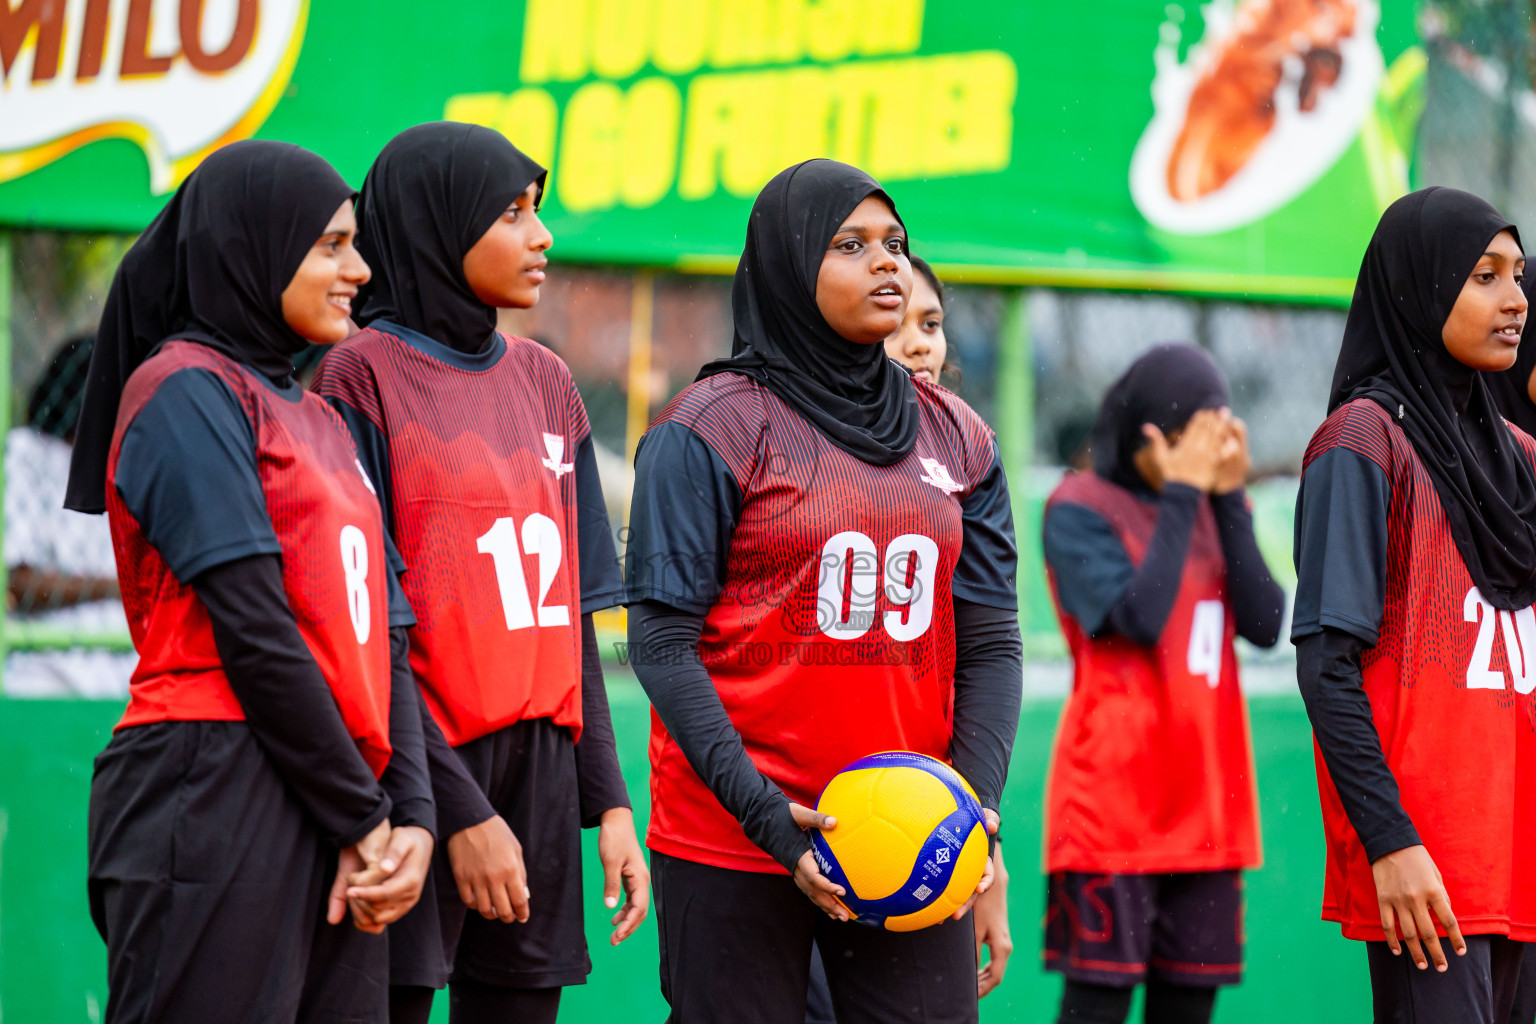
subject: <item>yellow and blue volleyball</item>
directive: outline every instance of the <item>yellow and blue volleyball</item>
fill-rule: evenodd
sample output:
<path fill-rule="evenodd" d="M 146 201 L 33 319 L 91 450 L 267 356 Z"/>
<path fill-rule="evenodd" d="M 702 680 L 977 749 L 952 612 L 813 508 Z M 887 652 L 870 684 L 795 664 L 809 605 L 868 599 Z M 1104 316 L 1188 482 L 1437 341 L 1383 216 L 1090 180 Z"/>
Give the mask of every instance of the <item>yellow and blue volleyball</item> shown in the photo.
<path fill-rule="evenodd" d="M 873 754 L 849 764 L 828 783 L 819 800 L 816 809 L 837 819 L 835 827 L 829 831 L 810 830 L 814 853 L 823 874 L 846 890 L 843 902 L 861 922 L 894 931 L 912 931 L 939 923 L 967 902 L 985 871 L 989 847 L 982 810 L 973 790 L 957 772 L 937 759 L 905 750 Z"/>

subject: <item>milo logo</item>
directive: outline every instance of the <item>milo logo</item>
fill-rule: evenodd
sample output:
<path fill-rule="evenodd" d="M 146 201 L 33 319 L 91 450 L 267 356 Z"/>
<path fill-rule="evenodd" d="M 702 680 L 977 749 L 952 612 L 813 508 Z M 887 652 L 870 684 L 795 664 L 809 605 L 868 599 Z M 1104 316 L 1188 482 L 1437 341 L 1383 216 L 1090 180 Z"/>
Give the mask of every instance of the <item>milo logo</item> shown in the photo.
<path fill-rule="evenodd" d="M 302 45 L 309 0 L 0 0 L 0 183 L 28 174 L 88 143 L 105 138 L 124 138 L 139 144 L 149 164 L 151 189 L 158 195 L 172 190 L 215 148 L 251 136 L 270 113 L 288 83 Z"/>

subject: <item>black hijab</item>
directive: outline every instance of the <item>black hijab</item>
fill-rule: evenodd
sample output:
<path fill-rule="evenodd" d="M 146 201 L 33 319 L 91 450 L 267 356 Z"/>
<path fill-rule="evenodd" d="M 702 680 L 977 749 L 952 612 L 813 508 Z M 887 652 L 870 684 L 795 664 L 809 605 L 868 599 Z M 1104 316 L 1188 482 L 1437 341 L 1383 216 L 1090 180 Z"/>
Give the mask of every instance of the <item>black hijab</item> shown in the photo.
<path fill-rule="evenodd" d="M 1134 463 L 1134 455 L 1148 441 L 1142 430 L 1144 424 L 1153 424 L 1166 434 L 1183 427 L 1197 411 L 1230 406 L 1229 388 L 1222 373 L 1208 352 L 1190 344 L 1171 343 L 1154 346 L 1138 358 L 1108 390 L 1091 435 L 1093 468 L 1097 475 L 1127 489 L 1143 493 L 1150 489 Z"/>
<path fill-rule="evenodd" d="M 882 344 L 856 344 L 834 332 L 816 303 L 816 283 L 828 243 L 850 213 L 867 197 L 877 194 L 900 219 L 894 204 L 875 180 L 855 167 L 822 158 L 793 165 L 773 178 L 760 193 L 751 212 L 744 251 L 735 274 L 731 301 L 735 332 L 731 357 L 704 365 L 697 379 L 725 372 L 738 373 L 757 381 L 791 406 L 837 446 L 869 464 L 890 466 L 908 455 L 915 444 L 919 423 L 916 393 L 907 373 L 886 355 Z"/>
<path fill-rule="evenodd" d="M 1496 407 L 1506 419 L 1536 437 L 1536 405 L 1530 397 L 1529 383 L 1536 370 L 1536 330 L 1531 330 L 1527 313 L 1527 329 L 1532 335 L 1529 339 L 1523 338 L 1518 350 L 1515 364 L 1506 371 L 1483 375 Z M 1536 306 L 1532 300 L 1536 287 L 1536 267 L 1527 270 L 1522 286 L 1531 305 Z"/>
<path fill-rule="evenodd" d="M 385 319 L 410 328 L 456 350 L 469 353 L 483 352 L 495 336 L 497 311 L 476 297 L 463 275 L 463 257 L 530 184 L 537 184 L 541 199 L 547 171 L 514 147 L 500 132 L 466 123 L 434 122 L 406 129 L 384 147 L 366 176 L 358 204 L 359 249 L 373 270 L 373 280 L 363 289 L 360 322 Z"/>
<path fill-rule="evenodd" d="M 1498 609 L 1513 610 L 1536 603 L 1536 478 L 1495 406 L 1482 374 L 1460 363 L 1445 349 L 1441 331 L 1470 273 L 1495 235 L 1506 230 L 1519 238 L 1515 227 L 1481 198 L 1451 188 L 1431 187 L 1398 199 L 1385 212 L 1366 251 L 1349 312 L 1329 403 L 1329 413 L 1348 401 L 1365 396 L 1380 404 L 1401 425 L 1432 481 L 1469 574 L 1485 598 Z"/>
<path fill-rule="evenodd" d="M 119 266 L 107 298 L 92 357 L 71 464 L 65 507 L 84 512 L 104 512 L 106 465 L 122 390 L 134 370 L 165 340 L 175 338 L 200 342 L 281 383 L 293 373 L 292 357 L 309 343 L 285 323 L 280 295 L 337 210 L 355 192 L 323 158 L 295 144 L 250 139 L 225 146 L 203 161 L 136 241 Z"/>

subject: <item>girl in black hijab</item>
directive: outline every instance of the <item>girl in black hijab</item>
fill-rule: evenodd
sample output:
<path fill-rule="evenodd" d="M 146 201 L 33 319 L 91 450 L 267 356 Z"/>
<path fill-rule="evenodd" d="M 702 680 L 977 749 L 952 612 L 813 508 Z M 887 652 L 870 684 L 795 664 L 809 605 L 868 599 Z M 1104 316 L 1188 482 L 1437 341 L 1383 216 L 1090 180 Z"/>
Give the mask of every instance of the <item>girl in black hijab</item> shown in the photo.
<path fill-rule="evenodd" d="M 134 244 L 114 279 L 94 353 L 72 470 L 69 506 L 109 513 L 124 601 L 139 658 L 126 713 L 94 770 L 89 825 L 89 903 L 109 954 L 109 1022 L 207 1021 L 239 1013 L 274 1021 L 379 1020 L 386 1011 L 387 948 L 380 932 L 416 902 L 430 857 L 435 821 L 404 631 L 408 613 L 388 565 L 381 514 L 346 432 L 331 410 L 292 383 L 290 356 L 308 342 L 331 343 L 346 335 L 349 300 L 369 274 L 353 247 L 352 191 L 320 157 L 292 145 L 241 141 L 209 156 Z"/>
<path fill-rule="evenodd" d="M 734 356 L 707 365 L 646 432 L 637 452 L 626 578 L 631 660 L 653 703 L 651 847 L 666 995 L 675 1019 L 803 1024 L 812 940 L 822 952 L 839 1021 L 973 1021 L 977 1019 L 976 941 L 969 921 L 947 920 L 930 905 L 902 919 L 855 924 L 811 852 L 805 827 L 835 831 L 837 823 L 810 809 L 829 779 L 854 759 L 884 749 L 909 749 L 947 760 L 974 786 L 994 830 L 1018 715 L 1020 659 L 1009 495 L 992 433 L 959 397 L 908 374 L 885 356 L 883 342 L 899 325 L 912 288 L 905 229 L 888 194 L 863 171 L 829 160 L 811 160 L 777 174 L 755 202 L 733 290 Z"/>
<path fill-rule="evenodd" d="M 1485 381 L 1495 406 L 1505 419 L 1528 434 L 1536 436 L 1536 391 L 1532 388 L 1536 379 L 1536 337 L 1529 341 L 1523 340 L 1518 349 L 1514 364 L 1506 370 L 1485 375 Z M 1525 276 L 1521 283 L 1528 302 L 1536 285 L 1536 274 Z M 1531 965 L 1536 969 L 1536 957 Z"/>
<path fill-rule="evenodd" d="M 402 584 L 420 619 L 411 639 L 417 676 L 431 710 L 427 734 L 444 840 L 424 908 L 391 929 L 392 1020 L 397 1024 L 427 1021 L 435 990 L 450 982 L 452 1022 L 554 1021 L 563 986 L 585 983 L 590 967 L 583 924 L 581 829 L 596 826 L 615 944 L 630 935 L 648 914 L 649 880 L 618 762 L 591 613 L 618 603 L 621 583 L 585 409 L 563 360 L 536 342 L 496 333 L 497 309 L 536 305 L 552 240 L 537 216 L 546 172 L 495 131 L 465 124 L 437 123 L 412 127 L 387 144 L 368 173 L 359 203 L 363 250 L 374 270 L 360 314 L 367 328 L 328 355 L 313 385 L 360 437 L 362 463 L 378 486 L 389 529 L 409 567 Z"/>
<path fill-rule="evenodd" d="M 1146 983 L 1146 1021 L 1194 1024 L 1211 1019 L 1218 986 L 1239 982 L 1243 967 L 1241 872 L 1260 862 L 1258 816 L 1247 715 L 1232 644 L 1237 635 L 1265 648 L 1277 642 L 1285 598 L 1259 554 L 1243 486 L 1249 469 L 1246 427 L 1230 414 L 1227 382 L 1208 353 L 1192 345 L 1166 344 L 1148 350 L 1109 388 L 1092 435 L 1092 470 L 1067 474 L 1048 502 L 1042 535 L 1050 582 L 1074 666 L 1074 685 L 1058 729 L 1046 804 L 1046 967 L 1065 974 L 1060 1020 L 1118 1024 L 1126 1018 L 1136 984 Z"/>
<path fill-rule="evenodd" d="M 816 202 L 802 205 L 771 184 L 764 194 L 781 193 L 778 203 L 760 201 L 754 206 L 748 239 L 733 282 L 732 307 L 735 330 L 731 358 L 714 361 L 702 368 L 697 379 L 728 372 L 740 374 L 770 389 L 839 447 L 870 465 L 892 465 L 910 454 L 918 431 L 917 397 L 900 365 L 885 357 L 883 348 L 845 338 L 831 325 L 817 303 L 817 278 L 823 255 L 823 240 L 835 227 L 833 210 L 850 211 L 869 195 L 879 194 L 889 206 L 891 201 L 871 179 L 831 160 L 814 160 L 798 166 L 793 178 L 795 198 L 815 196 Z"/>
<path fill-rule="evenodd" d="M 1365 253 L 1336 370 L 1328 417 L 1306 452 L 1296 525 L 1297 591 L 1292 637 L 1298 648 L 1298 676 L 1326 771 L 1319 771 L 1329 858 L 1324 917 L 1367 944 L 1378 1019 L 1506 1020 L 1525 942 L 1536 936 L 1536 894 L 1523 878 L 1536 823 L 1525 811 L 1536 797 L 1528 770 L 1536 670 L 1529 659 L 1536 635 L 1530 608 L 1536 589 L 1536 480 L 1531 439 L 1500 417 L 1484 378 L 1513 364 L 1528 306 L 1520 283 L 1525 261 L 1514 226 L 1479 198 L 1453 189 L 1429 188 L 1401 198 L 1386 211 Z M 1476 773 L 1446 772 L 1447 757 L 1476 749 Z M 1447 957 L 1436 932 L 1448 936 L 1457 957 Z"/>

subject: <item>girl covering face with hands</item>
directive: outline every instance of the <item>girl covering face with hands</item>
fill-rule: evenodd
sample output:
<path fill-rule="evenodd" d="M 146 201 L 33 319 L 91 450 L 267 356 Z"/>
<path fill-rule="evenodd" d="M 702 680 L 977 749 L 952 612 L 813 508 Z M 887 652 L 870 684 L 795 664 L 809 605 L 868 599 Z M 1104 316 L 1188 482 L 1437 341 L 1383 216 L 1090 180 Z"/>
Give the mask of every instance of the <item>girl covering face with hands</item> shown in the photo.
<path fill-rule="evenodd" d="M 1249 466 L 1245 426 L 1230 413 L 1227 383 L 1209 355 L 1192 345 L 1160 345 L 1141 356 L 1108 391 L 1092 435 L 1093 468 L 1068 474 L 1048 501 L 1043 536 L 1049 578 L 1074 667 L 1074 685 L 1059 726 L 1046 799 L 1046 966 L 1065 975 L 1060 1021 L 1118 1024 L 1126 1018 L 1135 986 L 1145 983 L 1148 1022 L 1209 1021 L 1218 986 L 1238 983 L 1243 968 L 1241 871 L 1261 861 L 1250 735 L 1232 640 L 1238 634 L 1263 647 L 1277 642 L 1284 598 L 1259 555 L 1243 487 Z"/>

